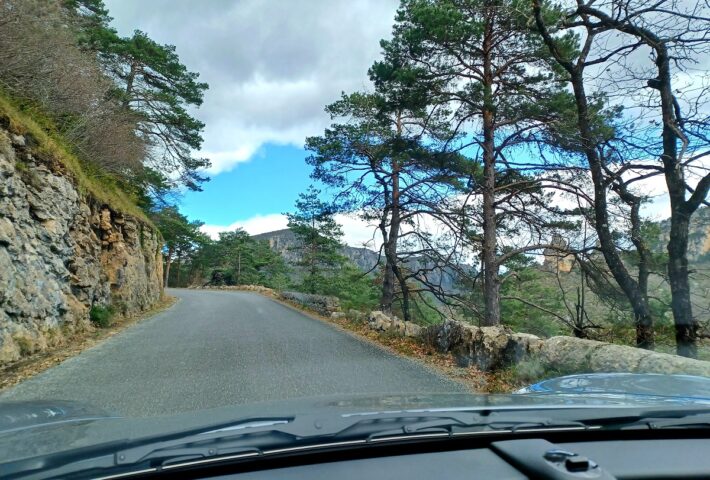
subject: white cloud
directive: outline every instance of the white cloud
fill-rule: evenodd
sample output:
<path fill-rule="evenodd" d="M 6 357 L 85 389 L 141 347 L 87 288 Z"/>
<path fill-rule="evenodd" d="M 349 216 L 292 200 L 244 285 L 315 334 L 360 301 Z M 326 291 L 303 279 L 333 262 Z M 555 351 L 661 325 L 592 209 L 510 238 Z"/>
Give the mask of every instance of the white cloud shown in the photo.
<path fill-rule="evenodd" d="M 106 0 L 115 25 L 121 34 L 127 35 L 137 28 L 145 31 L 156 41 L 175 45 L 182 61 L 210 85 L 202 106 L 193 113 L 206 124 L 202 155 L 212 159 L 213 165 L 208 174 L 216 175 L 252 158 L 265 143 L 286 144 L 302 147 L 306 136 L 320 134 L 329 121 L 322 108 L 338 98 L 341 92 L 359 90 L 367 85 L 367 70 L 380 53 L 379 39 L 389 36 L 398 0 L 310 0 L 301 2 L 290 0 L 213 0 L 201 2 L 190 0 Z"/>

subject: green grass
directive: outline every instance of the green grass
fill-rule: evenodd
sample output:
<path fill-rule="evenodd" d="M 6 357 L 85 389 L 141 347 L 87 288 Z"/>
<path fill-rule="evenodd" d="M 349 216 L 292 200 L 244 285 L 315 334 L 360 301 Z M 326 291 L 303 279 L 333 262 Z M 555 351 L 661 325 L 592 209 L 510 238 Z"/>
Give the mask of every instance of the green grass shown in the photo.
<path fill-rule="evenodd" d="M 96 164 L 81 161 L 77 156 L 71 153 L 71 149 L 60 137 L 50 118 L 34 108 L 25 107 L 25 111 L 0 91 L 0 117 L 8 118 L 12 134 L 29 135 L 38 143 L 34 149 L 33 154 L 41 159 L 52 162 L 56 162 L 70 174 L 80 193 L 92 197 L 97 201 L 109 205 L 114 210 L 137 218 L 151 225 L 152 224 L 145 214 L 128 194 L 121 190 L 115 177 L 104 171 Z"/>
<path fill-rule="evenodd" d="M 101 328 L 106 328 L 110 327 L 113 323 L 113 319 L 115 312 L 113 307 L 109 306 L 97 306 L 92 307 L 89 314 L 90 316 L 90 320 L 97 326 Z"/>

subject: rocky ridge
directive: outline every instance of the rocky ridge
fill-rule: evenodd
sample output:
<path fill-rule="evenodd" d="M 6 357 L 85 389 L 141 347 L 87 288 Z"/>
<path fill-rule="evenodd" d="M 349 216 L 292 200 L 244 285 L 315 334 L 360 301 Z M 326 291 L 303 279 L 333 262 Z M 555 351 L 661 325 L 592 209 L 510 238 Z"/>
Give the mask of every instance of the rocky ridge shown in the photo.
<path fill-rule="evenodd" d="M 20 135 L 10 131 L 9 122 L 0 122 L 0 365 L 63 343 L 67 335 L 91 329 L 90 312 L 93 307 L 111 305 L 118 313 L 127 314 L 149 309 L 161 296 L 162 263 L 161 254 L 162 239 L 156 229 L 143 220 L 124 214 L 80 191 L 75 180 L 58 160 L 47 154 L 30 134 Z"/>

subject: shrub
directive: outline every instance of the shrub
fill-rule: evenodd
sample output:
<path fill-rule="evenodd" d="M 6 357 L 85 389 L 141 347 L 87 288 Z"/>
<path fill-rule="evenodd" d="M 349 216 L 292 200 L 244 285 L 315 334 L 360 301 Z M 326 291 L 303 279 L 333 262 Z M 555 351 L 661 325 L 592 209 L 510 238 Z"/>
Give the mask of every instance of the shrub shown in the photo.
<path fill-rule="evenodd" d="M 113 322 L 114 311 L 113 307 L 109 306 L 104 306 L 96 305 L 91 308 L 90 313 L 90 320 L 96 325 L 101 328 L 107 328 L 111 326 Z"/>

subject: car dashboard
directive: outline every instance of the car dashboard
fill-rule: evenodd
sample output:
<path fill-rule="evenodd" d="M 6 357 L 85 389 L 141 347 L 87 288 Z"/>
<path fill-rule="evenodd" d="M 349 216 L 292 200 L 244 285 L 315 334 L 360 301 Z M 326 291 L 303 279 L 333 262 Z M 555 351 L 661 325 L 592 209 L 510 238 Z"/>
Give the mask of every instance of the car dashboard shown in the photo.
<path fill-rule="evenodd" d="M 171 478 L 212 478 L 242 480 L 260 480 L 276 478 L 285 480 L 326 479 L 344 480 L 383 479 L 399 479 L 416 480 L 445 478 L 450 480 L 496 479 L 639 479 L 710 478 L 710 438 L 669 438 L 665 438 L 550 442 L 541 438 L 533 438 L 492 440 L 475 448 L 445 449 L 440 445 L 433 452 L 420 445 L 401 445 L 396 453 L 378 452 L 347 453 L 346 458 L 341 453 L 320 454 L 316 457 L 303 458 L 296 456 L 275 460 L 271 459 L 217 471 L 172 472 Z"/>

